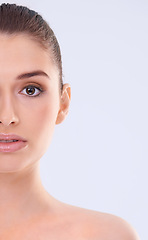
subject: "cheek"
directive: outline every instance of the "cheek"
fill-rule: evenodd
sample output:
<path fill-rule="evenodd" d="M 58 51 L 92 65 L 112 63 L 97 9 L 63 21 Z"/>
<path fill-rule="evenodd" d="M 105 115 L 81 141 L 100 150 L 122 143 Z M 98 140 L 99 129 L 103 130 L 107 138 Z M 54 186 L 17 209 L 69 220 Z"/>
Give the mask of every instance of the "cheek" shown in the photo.
<path fill-rule="evenodd" d="M 59 109 L 58 102 L 48 101 L 49 103 L 48 105 L 46 100 L 44 103 L 38 103 L 36 106 L 30 105 L 30 111 L 28 111 L 25 115 L 24 123 L 26 131 L 30 145 L 30 147 L 32 147 L 42 154 L 46 151 L 50 143 L 53 133 L 56 121 L 57 116 Z"/>

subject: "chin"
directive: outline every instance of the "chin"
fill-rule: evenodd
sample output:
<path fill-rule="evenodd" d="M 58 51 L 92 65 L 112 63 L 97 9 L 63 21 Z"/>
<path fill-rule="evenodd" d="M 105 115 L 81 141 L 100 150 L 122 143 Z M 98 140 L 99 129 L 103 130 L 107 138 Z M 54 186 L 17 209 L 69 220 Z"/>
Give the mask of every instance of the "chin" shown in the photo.
<path fill-rule="evenodd" d="M 23 162 L 23 158 L 24 157 L 20 158 L 15 157 L 15 158 L 11 156 L 3 156 L 5 157 L 0 157 L 0 174 L 3 173 L 16 173 L 20 172 L 24 170 L 24 171 L 30 168 L 33 168 L 33 166 L 36 166 L 37 162 L 29 162 L 30 159 L 28 158 L 27 160 L 29 161 L 25 161 L 26 159 L 26 157 L 24 161 Z"/>

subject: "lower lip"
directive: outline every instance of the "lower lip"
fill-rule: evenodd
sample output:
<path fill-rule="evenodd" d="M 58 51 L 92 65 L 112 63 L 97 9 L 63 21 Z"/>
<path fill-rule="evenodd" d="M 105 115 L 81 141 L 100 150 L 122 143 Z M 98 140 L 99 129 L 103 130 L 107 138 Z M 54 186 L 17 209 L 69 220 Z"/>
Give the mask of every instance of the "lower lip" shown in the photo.
<path fill-rule="evenodd" d="M 27 146 L 27 142 L 23 141 L 20 141 L 20 140 L 16 142 L 0 142 L 0 152 L 14 152 L 19 150 Z"/>

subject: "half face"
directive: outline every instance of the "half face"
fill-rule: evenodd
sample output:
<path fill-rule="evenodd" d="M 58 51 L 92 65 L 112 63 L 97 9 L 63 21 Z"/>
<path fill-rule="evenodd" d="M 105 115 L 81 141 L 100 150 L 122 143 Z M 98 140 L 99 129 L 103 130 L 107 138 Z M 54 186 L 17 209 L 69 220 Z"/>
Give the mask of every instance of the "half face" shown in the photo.
<path fill-rule="evenodd" d="M 13 172 L 18 171 L 30 166 L 35 163 L 40 159 L 47 149 L 51 140 L 54 129 L 56 123 L 60 123 L 64 118 L 68 110 L 70 94 L 68 85 L 64 85 L 64 90 L 62 95 L 60 95 L 58 74 L 57 69 L 50 58 L 49 53 L 41 48 L 36 42 L 32 40 L 26 35 L 19 35 L 15 36 L 0 34 L 0 172 Z M 6 142 L 7 135 L 4 134 L 16 135 L 26 140 L 24 143 Z"/>

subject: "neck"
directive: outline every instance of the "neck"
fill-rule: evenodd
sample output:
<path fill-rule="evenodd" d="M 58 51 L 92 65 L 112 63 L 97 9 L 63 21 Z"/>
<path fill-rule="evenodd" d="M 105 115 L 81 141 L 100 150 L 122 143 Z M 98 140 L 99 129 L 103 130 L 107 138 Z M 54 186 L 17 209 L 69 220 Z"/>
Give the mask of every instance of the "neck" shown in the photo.
<path fill-rule="evenodd" d="M 39 164 L 35 166 L 34 166 L 22 171 L 15 173 L 0 173 L 0 226 L 7 226 L 9 221 L 9 224 L 16 222 L 22 221 L 28 219 L 36 214 L 38 214 L 43 211 L 43 205 L 45 209 L 46 204 L 45 203 L 50 201 L 50 196 L 46 191 L 42 185 L 39 172 Z"/>

